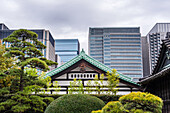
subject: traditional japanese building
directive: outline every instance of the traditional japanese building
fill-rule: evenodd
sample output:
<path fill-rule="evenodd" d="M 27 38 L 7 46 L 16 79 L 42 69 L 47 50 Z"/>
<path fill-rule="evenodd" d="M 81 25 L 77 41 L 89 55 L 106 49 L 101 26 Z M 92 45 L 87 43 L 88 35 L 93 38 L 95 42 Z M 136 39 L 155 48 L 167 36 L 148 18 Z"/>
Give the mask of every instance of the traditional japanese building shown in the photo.
<path fill-rule="evenodd" d="M 139 83 L 142 85 L 143 89 L 143 91 L 152 93 L 153 94 L 158 96 L 163 99 L 164 104 L 163 109 L 163 113 L 169 113 L 170 111 L 170 33 L 167 33 L 167 38 L 161 41 L 163 42 L 162 45 L 157 63 L 154 69 L 152 74 L 147 77 L 141 79 Z"/>
<path fill-rule="evenodd" d="M 111 72 L 111 69 L 100 62 L 92 58 L 86 54 L 85 53 L 83 49 L 78 56 L 67 62 L 61 66 L 51 71 L 46 74 L 46 77 L 49 76 L 52 78 L 52 82 L 57 81 L 61 87 L 61 92 L 66 93 L 68 93 L 68 88 L 70 84 L 71 81 L 76 78 L 78 80 L 82 80 L 82 84 L 85 86 L 87 86 L 88 79 L 89 80 L 94 80 L 94 79 L 97 74 L 99 79 L 101 75 L 102 74 L 106 75 L 107 70 L 108 71 Z M 119 87 L 118 85 L 119 90 L 117 94 L 127 94 L 134 91 L 139 91 L 140 89 L 140 85 L 133 81 L 132 78 L 126 76 L 122 74 L 117 72 L 119 75 Z M 105 80 L 103 81 L 106 81 L 106 77 Z"/>

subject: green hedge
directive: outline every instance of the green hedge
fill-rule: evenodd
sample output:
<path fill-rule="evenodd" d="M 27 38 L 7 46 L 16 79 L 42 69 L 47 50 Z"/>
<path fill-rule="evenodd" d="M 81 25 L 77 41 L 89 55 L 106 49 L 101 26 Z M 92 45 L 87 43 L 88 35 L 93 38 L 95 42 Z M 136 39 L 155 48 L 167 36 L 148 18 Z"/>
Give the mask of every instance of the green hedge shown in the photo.
<path fill-rule="evenodd" d="M 103 106 L 104 108 L 105 103 L 100 99 L 96 97 L 88 95 L 82 94 L 68 94 L 70 95 L 65 95 L 61 97 L 57 98 L 57 99 L 50 103 L 50 105 L 46 108 L 45 113 L 91 113 L 91 111 L 96 110 L 98 110 L 102 108 Z"/>

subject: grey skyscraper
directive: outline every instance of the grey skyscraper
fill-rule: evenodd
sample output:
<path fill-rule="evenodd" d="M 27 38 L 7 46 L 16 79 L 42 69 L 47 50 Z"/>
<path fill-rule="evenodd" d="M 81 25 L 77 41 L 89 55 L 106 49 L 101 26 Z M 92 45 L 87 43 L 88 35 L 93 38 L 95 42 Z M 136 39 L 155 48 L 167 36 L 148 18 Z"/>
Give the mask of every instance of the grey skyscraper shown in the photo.
<path fill-rule="evenodd" d="M 89 28 L 89 39 L 88 44 L 89 55 L 93 57 L 95 59 L 103 63 L 108 66 L 108 67 L 117 69 L 117 70 L 127 76 L 131 77 L 136 81 L 143 76 L 142 60 L 142 56 L 141 39 L 140 28 L 138 27 L 121 27 L 119 28 Z"/>
<path fill-rule="evenodd" d="M 149 60 L 150 70 L 150 74 L 151 74 L 157 62 L 159 53 L 160 51 L 160 47 L 162 42 L 161 40 L 166 38 L 166 33 L 169 32 L 170 32 L 170 23 L 156 23 L 155 25 L 150 31 L 147 35 L 147 39 L 149 46 Z"/>
<path fill-rule="evenodd" d="M 147 41 L 147 37 L 146 36 L 142 36 L 141 38 L 142 46 L 142 54 L 143 68 L 143 77 L 145 77 L 149 75 L 150 75 L 150 71 L 149 62 L 149 45 Z"/>
<path fill-rule="evenodd" d="M 45 57 L 49 60 L 55 61 L 55 43 L 53 38 L 50 32 L 48 31 L 50 30 L 40 29 L 33 30 L 32 29 L 30 30 L 38 34 L 38 40 L 42 42 L 45 46 L 46 44 L 46 49 L 45 49 L 41 52 L 44 54 L 44 58 Z M 5 38 L 10 35 L 13 31 L 16 31 L 14 30 L 10 30 L 6 25 L 2 23 L 1 25 L 0 23 L 0 40 L 4 40 L 2 39 Z M 50 68 L 51 70 L 55 68 L 55 66 L 50 66 Z M 7 48 L 8 47 L 11 45 L 7 43 L 5 44 Z"/>

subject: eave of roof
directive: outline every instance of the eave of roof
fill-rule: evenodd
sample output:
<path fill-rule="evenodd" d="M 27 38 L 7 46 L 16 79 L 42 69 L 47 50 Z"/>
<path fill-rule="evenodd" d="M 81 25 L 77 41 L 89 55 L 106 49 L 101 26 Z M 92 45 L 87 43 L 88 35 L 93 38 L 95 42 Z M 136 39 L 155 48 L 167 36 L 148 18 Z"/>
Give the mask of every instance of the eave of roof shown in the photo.
<path fill-rule="evenodd" d="M 139 82 L 137 83 L 141 84 L 145 84 L 157 78 L 164 76 L 165 74 L 170 72 L 170 66 L 166 67 L 168 68 L 165 68 L 161 71 L 153 75 L 147 77 L 143 79 Z"/>
<path fill-rule="evenodd" d="M 76 63 L 82 59 L 83 59 L 93 65 L 102 70 L 106 72 L 109 71 L 110 73 L 112 69 L 103 64 L 87 55 L 87 53 L 86 55 L 83 49 L 80 54 L 71 60 L 57 68 L 47 73 L 45 77 L 50 76 L 50 77 L 57 74 L 71 66 Z M 133 84 L 136 85 L 140 86 L 140 85 L 133 81 L 132 82 L 132 78 L 129 77 L 122 74 L 118 72 L 117 72 L 119 75 L 120 79 L 124 80 L 125 81 Z"/>

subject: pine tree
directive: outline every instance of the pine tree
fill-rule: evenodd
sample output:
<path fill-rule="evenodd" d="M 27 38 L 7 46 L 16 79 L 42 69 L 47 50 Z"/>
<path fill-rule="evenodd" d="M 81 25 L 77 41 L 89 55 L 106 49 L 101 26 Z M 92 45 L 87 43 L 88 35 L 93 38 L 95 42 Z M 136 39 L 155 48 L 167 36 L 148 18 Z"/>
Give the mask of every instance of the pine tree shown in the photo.
<path fill-rule="evenodd" d="M 15 31 L 10 35 L 6 38 L 3 39 L 3 42 L 8 42 L 9 45 L 10 43 L 10 47 L 8 48 L 6 48 L 7 53 L 5 54 L 9 57 L 13 58 L 17 58 L 16 64 L 17 64 L 19 68 L 17 70 L 20 76 L 18 76 L 19 84 L 18 89 L 19 87 L 19 91 L 23 91 L 23 89 L 30 80 L 29 81 L 27 74 L 23 71 L 25 71 L 26 67 L 29 68 L 35 68 L 43 70 L 41 71 L 45 71 L 49 70 L 48 64 L 49 65 L 57 65 L 57 63 L 46 59 L 46 58 L 43 57 L 42 50 L 46 48 L 46 46 L 41 43 L 37 38 L 38 38 L 38 35 L 34 32 L 24 29 L 20 29 Z"/>

